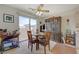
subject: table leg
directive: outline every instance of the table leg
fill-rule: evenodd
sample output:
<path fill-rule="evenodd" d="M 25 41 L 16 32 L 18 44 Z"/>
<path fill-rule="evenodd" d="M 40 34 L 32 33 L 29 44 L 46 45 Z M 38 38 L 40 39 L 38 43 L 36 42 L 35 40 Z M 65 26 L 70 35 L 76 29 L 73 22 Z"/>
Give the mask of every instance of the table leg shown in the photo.
<path fill-rule="evenodd" d="M 36 37 L 36 50 L 40 49 L 39 48 L 39 40 L 37 35 Z"/>
<path fill-rule="evenodd" d="M 36 50 L 39 50 L 39 39 L 36 44 Z"/>

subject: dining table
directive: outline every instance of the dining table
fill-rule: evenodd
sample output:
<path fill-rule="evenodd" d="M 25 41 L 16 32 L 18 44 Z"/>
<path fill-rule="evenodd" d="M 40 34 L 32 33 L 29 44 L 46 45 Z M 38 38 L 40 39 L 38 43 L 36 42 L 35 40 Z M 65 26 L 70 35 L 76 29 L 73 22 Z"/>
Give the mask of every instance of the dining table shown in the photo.
<path fill-rule="evenodd" d="M 38 37 L 43 36 L 45 35 L 41 34 L 34 34 L 33 36 L 37 37 L 36 38 L 35 42 L 36 44 L 36 50 L 39 50 L 39 44 L 40 38 Z"/>

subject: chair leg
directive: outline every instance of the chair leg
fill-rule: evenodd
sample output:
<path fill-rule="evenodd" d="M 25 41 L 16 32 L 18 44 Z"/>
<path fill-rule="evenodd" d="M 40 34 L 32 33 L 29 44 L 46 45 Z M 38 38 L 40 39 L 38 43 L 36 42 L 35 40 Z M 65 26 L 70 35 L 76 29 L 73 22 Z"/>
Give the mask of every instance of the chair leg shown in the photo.
<path fill-rule="evenodd" d="M 46 55 L 46 46 L 44 46 L 44 52 Z"/>
<path fill-rule="evenodd" d="M 29 47 L 29 41 L 28 43 L 28 49 Z"/>
<path fill-rule="evenodd" d="M 48 46 L 50 52 L 50 43 Z"/>
<path fill-rule="evenodd" d="M 31 53 L 33 49 L 33 44 L 31 44 Z"/>

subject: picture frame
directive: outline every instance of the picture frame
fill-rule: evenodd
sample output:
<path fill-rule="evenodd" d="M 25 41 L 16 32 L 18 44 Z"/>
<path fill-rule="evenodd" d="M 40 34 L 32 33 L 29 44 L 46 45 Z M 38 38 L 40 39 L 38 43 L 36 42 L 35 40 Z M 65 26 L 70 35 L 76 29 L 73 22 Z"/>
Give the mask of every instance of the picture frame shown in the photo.
<path fill-rule="evenodd" d="M 3 14 L 3 22 L 12 23 L 14 23 L 14 16 L 9 14 Z"/>

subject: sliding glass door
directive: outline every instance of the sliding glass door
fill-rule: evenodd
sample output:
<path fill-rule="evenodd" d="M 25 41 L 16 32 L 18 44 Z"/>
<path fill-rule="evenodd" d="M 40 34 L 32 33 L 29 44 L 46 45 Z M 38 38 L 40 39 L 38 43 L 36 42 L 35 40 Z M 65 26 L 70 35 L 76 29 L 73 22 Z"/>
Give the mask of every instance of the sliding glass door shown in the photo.
<path fill-rule="evenodd" d="M 28 18 L 30 17 L 19 16 L 19 24 L 20 32 L 20 36 L 19 37 L 20 41 L 23 41 L 28 39 L 27 35 L 27 31 L 30 30 L 31 30 L 33 35 L 34 34 L 36 33 L 36 19 Z"/>
<path fill-rule="evenodd" d="M 31 19 L 30 23 L 31 27 L 32 34 L 35 34 L 36 32 L 36 26 L 37 28 L 36 24 L 37 24 L 35 19 Z"/>

